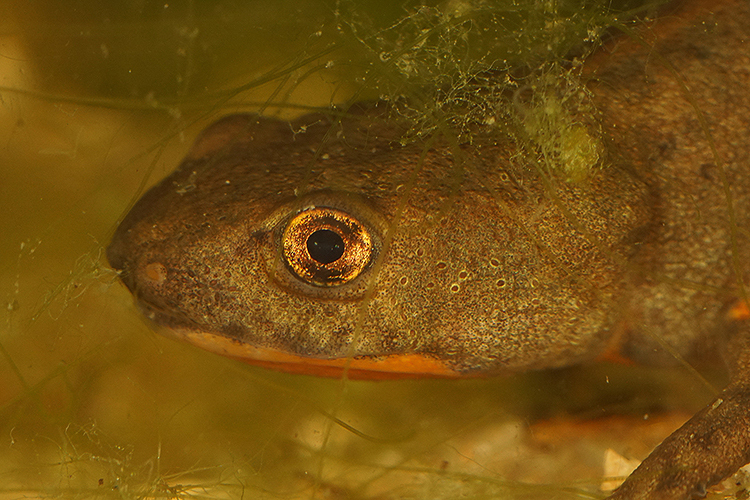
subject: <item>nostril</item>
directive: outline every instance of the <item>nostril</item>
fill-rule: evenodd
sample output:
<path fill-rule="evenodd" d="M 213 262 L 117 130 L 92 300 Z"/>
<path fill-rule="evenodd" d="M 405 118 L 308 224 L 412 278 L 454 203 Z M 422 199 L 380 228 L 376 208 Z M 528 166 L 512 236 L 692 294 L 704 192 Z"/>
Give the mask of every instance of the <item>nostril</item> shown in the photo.
<path fill-rule="evenodd" d="M 167 268 L 162 264 L 158 262 L 154 262 L 147 264 L 141 268 L 141 273 L 143 277 L 154 285 L 161 285 L 166 281 L 168 273 Z"/>

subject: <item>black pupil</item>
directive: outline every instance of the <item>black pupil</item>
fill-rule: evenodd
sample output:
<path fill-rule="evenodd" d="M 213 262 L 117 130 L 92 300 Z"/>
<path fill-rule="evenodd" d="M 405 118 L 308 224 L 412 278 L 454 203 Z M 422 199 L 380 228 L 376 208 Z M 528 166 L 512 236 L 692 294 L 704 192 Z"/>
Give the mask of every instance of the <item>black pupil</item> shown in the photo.
<path fill-rule="evenodd" d="M 344 254 L 344 242 L 340 235 L 333 231 L 324 229 L 313 232 L 307 239 L 307 248 L 310 256 L 316 261 L 322 264 L 328 264 L 336 261 Z"/>

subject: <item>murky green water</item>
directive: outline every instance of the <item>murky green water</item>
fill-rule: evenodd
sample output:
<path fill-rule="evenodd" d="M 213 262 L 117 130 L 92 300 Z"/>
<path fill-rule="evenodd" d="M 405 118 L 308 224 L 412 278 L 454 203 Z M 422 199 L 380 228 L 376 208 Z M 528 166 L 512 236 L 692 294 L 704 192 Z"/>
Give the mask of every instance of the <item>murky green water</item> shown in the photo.
<path fill-rule="evenodd" d="M 229 112 L 262 110 L 266 115 L 291 117 L 308 109 L 362 99 L 409 97 L 401 112 L 414 118 L 414 135 L 448 123 L 459 135 L 470 120 L 481 120 L 486 95 L 459 108 L 450 96 L 477 84 L 476 76 L 526 65 L 525 74 L 574 50 L 583 55 L 594 46 L 607 18 L 634 6 L 622 4 L 612 11 L 577 2 L 450 2 L 434 5 L 327 2 L 52 2 L 13 2 L 0 9 L 0 235 L 0 292 L 3 300 L 0 339 L 0 497 L 127 498 L 203 496 L 209 498 L 456 498 L 459 494 L 479 498 L 574 498 L 580 489 L 597 491 L 602 446 L 546 456 L 529 443 L 529 425 L 539 418 L 562 414 L 597 416 L 625 411 L 642 414 L 695 396 L 698 402 L 681 406 L 689 411 L 709 396 L 692 376 L 612 367 L 526 375 L 494 380 L 357 383 L 284 375 L 242 365 L 155 335 L 141 318 L 130 296 L 103 259 L 103 251 L 118 221 L 145 188 L 172 171 L 196 134 L 208 123 Z M 564 75 L 569 69 L 547 64 L 552 75 Z M 552 483 L 547 486 L 530 486 L 516 481 Z"/>

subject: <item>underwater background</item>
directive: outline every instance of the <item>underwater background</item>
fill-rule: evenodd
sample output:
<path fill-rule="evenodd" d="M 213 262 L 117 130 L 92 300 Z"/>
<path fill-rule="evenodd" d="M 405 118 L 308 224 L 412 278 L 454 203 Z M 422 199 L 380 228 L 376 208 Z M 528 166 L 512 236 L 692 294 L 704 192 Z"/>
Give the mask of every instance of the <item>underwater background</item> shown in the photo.
<path fill-rule="evenodd" d="M 219 357 L 155 334 L 105 260 L 104 250 L 118 222 L 143 192 L 174 169 L 199 131 L 222 115 L 253 111 L 287 120 L 318 108 L 345 111 L 354 101 L 384 99 L 413 124 L 404 141 L 441 129 L 469 141 L 472 126 L 503 113 L 502 133 L 518 134 L 559 155 L 567 143 L 563 134 L 587 102 L 580 70 L 587 55 L 636 19 L 651 19 L 662 6 L 633 1 L 531 0 L 419 2 L 275 1 L 9 1 L 0 6 L 0 215 L 0 498 L 326 498 L 330 499 L 477 498 L 597 498 L 605 476 L 627 473 L 604 467 L 607 450 L 640 458 L 712 396 L 701 379 L 688 371 L 600 365 L 482 380 L 341 381 L 276 373 Z M 521 87 L 533 89 L 530 112 L 518 117 L 506 96 Z"/>

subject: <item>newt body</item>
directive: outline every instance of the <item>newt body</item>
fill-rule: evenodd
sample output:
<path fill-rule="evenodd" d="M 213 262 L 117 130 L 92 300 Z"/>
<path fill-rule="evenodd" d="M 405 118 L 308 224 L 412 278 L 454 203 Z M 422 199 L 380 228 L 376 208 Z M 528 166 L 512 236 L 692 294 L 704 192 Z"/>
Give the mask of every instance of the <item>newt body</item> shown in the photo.
<path fill-rule="evenodd" d="M 631 40 L 614 43 L 586 62 L 608 152 L 607 164 L 586 183 L 568 183 L 514 159 L 514 144 L 489 127 L 477 131 L 470 146 L 441 141 L 400 146 L 401 128 L 383 119 L 383 105 L 363 106 L 338 122 L 325 115 L 308 115 L 290 123 L 244 115 L 226 117 L 203 132 L 181 166 L 139 201 L 122 223 L 108 250 L 108 257 L 146 314 L 173 334 L 212 351 L 265 366 L 298 372 L 371 378 L 410 376 L 470 376 L 572 365 L 616 352 L 641 363 L 673 363 L 675 352 L 687 358 L 725 351 L 734 377 L 713 414 L 710 408 L 677 432 L 614 494 L 618 498 L 688 498 L 750 461 L 750 420 L 744 416 L 747 391 L 746 321 L 726 314 L 744 299 L 742 285 L 750 273 L 750 8 L 745 1 L 726 0 L 711 10 L 704 1 L 685 6 L 683 20 L 668 19 L 656 28 L 653 48 Z"/>

